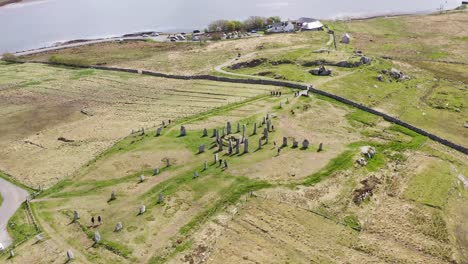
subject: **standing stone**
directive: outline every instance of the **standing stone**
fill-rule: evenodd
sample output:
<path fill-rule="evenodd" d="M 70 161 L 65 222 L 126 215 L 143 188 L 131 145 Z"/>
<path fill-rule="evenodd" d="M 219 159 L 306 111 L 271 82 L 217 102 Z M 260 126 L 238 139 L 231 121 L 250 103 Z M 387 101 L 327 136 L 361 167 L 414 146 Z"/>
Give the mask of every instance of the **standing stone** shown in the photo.
<path fill-rule="evenodd" d="M 194 174 L 193 178 L 198 178 L 199 177 L 199 173 L 198 172 L 194 172 Z"/>
<path fill-rule="evenodd" d="M 215 153 L 214 157 L 215 159 L 215 164 L 218 163 L 219 159 L 219 157 L 218 153 Z"/>
<path fill-rule="evenodd" d="M 213 129 L 213 133 L 212 137 L 217 137 L 218 132 L 217 134 L 218 130 L 216 129 L 217 128 Z"/>
<path fill-rule="evenodd" d="M 99 243 L 101 240 L 101 236 L 99 232 L 100 231 L 96 231 L 94 235 L 94 239 L 92 240 L 96 243 Z"/>
<path fill-rule="evenodd" d="M 220 136 L 220 137 L 224 137 L 226 134 L 226 127 L 223 127 L 221 132 L 222 132 Z"/>
<path fill-rule="evenodd" d="M 283 137 L 283 145 L 281 146 L 286 147 L 288 145 L 287 141 L 287 137 Z"/>
<path fill-rule="evenodd" d="M 227 129 L 227 135 L 231 134 L 231 128 L 232 130 L 231 126 L 231 123 L 229 122 L 227 122 L 226 131 Z"/>
<path fill-rule="evenodd" d="M 170 165 L 170 159 L 168 158 L 166 158 L 166 167 L 169 167 Z"/>
<path fill-rule="evenodd" d="M 159 204 L 163 202 L 163 194 L 164 193 L 160 192 L 158 198 L 158 202 L 157 203 Z"/>
<path fill-rule="evenodd" d="M 206 160 L 204 163 L 204 170 L 206 171 L 208 168 L 208 163 Z"/>
<path fill-rule="evenodd" d="M 229 149 L 228 147 L 229 154 L 232 154 L 233 150 L 233 146 L 232 141 L 233 140 L 229 139 Z"/>
<path fill-rule="evenodd" d="M 299 143 L 294 137 L 293 142 L 292 148 L 297 148 Z"/>
<path fill-rule="evenodd" d="M 264 115 L 262 125 L 265 124 L 266 124 L 266 117 Z"/>
<path fill-rule="evenodd" d="M 259 144 L 258 149 L 261 149 L 262 147 L 262 139 L 260 136 L 259 140 Z"/>
<path fill-rule="evenodd" d="M 228 168 L 228 164 L 226 158 L 224 161 L 224 168 L 227 169 Z"/>
<path fill-rule="evenodd" d="M 160 172 L 159 168 L 155 168 L 153 174 L 154 176 L 159 174 Z"/>
<path fill-rule="evenodd" d="M 323 151 L 323 143 L 321 143 L 320 142 L 319 147 L 317 151 L 319 152 Z"/>
<path fill-rule="evenodd" d="M 219 140 L 219 151 L 223 151 L 223 140 L 221 137 Z"/>
<path fill-rule="evenodd" d="M 181 126 L 180 131 L 180 136 L 186 136 L 186 128 L 183 126 Z"/>
<path fill-rule="evenodd" d="M 282 102 L 280 102 L 279 108 L 281 108 L 279 109 L 283 108 Z"/>
<path fill-rule="evenodd" d="M 244 144 L 244 153 L 248 153 L 249 151 L 248 139 L 246 138 L 245 137 Z"/>
<path fill-rule="evenodd" d="M 236 133 L 240 133 L 240 123 L 237 123 L 237 129 Z"/>
<path fill-rule="evenodd" d="M 116 195 L 115 191 L 112 191 L 110 200 L 115 200 L 116 199 Z"/>
<path fill-rule="evenodd" d="M 79 219 L 79 215 L 77 211 L 74 211 L 73 220 L 73 222 L 75 222 Z"/>
<path fill-rule="evenodd" d="M 146 211 L 146 207 L 147 206 L 144 205 L 140 206 L 139 211 L 139 213 L 140 215 L 145 213 Z"/>
<path fill-rule="evenodd" d="M 254 123 L 254 126 L 253 135 L 256 135 L 257 133 L 257 123 Z"/>
<path fill-rule="evenodd" d="M 140 174 L 140 183 L 144 182 L 145 178 L 146 177 L 142 174 L 141 176 Z"/>
<path fill-rule="evenodd" d="M 165 127 L 165 121 L 162 121 L 162 126 Z"/>
<path fill-rule="evenodd" d="M 309 141 L 306 139 L 305 139 L 302 144 L 303 149 L 307 149 L 309 146 Z"/>
<path fill-rule="evenodd" d="M 159 127 L 156 132 L 156 135 L 157 137 L 161 135 L 162 128 L 160 127 Z"/>
<path fill-rule="evenodd" d="M 215 129 L 216 133 L 215 131 L 216 142 L 218 143 L 219 142 L 220 134 L 218 129 Z"/>
<path fill-rule="evenodd" d="M 240 152 L 240 140 L 238 139 L 236 139 L 236 147 L 235 145 L 236 150 L 236 154 L 239 154 Z"/>
<path fill-rule="evenodd" d="M 144 128 L 141 128 L 141 134 L 142 136 L 145 135 L 145 131 Z"/>
<path fill-rule="evenodd" d="M 270 118 L 267 122 L 267 130 L 270 131 L 271 130 L 271 126 L 272 124 Z"/>
<path fill-rule="evenodd" d="M 208 136 L 208 132 L 206 128 L 203 130 L 203 137 L 207 137 Z"/>
<path fill-rule="evenodd" d="M 198 153 L 201 153 L 205 152 L 205 144 L 203 144 L 199 146 L 199 150 Z"/>
<path fill-rule="evenodd" d="M 67 253 L 67 259 L 68 261 L 72 261 L 74 259 L 74 255 L 72 251 L 71 250 L 67 250 L 66 255 Z"/>
<path fill-rule="evenodd" d="M 270 113 L 267 113 L 266 118 L 268 120 L 272 119 L 271 118 Z"/>
<path fill-rule="evenodd" d="M 13 250 L 10 250 L 10 258 L 12 258 L 16 255 L 15 254 Z"/>
<path fill-rule="evenodd" d="M 114 232 L 119 232 L 123 227 L 122 222 L 118 222 L 115 227 Z"/>
<path fill-rule="evenodd" d="M 247 125 L 243 124 L 242 135 L 243 138 L 247 137 L 246 136 L 246 126 Z"/>

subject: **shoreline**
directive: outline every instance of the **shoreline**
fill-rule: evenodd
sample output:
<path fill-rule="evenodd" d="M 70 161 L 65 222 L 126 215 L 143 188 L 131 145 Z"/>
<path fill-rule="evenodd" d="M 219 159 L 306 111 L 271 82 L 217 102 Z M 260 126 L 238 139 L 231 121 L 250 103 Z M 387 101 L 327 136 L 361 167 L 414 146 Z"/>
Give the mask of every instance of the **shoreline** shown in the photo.
<path fill-rule="evenodd" d="M 158 31 L 141 31 L 139 32 L 127 33 L 120 36 L 110 37 L 106 37 L 74 39 L 63 41 L 57 42 L 53 45 L 36 48 L 26 50 L 11 52 L 18 56 L 27 55 L 33 53 L 39 53 L 43 50 L 45 53 L 49 49 L 61 49 L 65 48 L 69 45 L 84 43 L 89 42 L 89 44 L 93 44 L 97 42 L 105 42 L 118 41 L 119 39 L 130 40 L 142 40 L 144 35 L 152 32 L 156 32 Z M 436 14 L 438 11 L 417 11 L 419 12 L 403 13 L 394 13 L 375 15 L 366 15 L 351 17 L 345 17 L 334 19 L 319 19 L 325 21 L 362 21 L 380 18 L 387 18 L 407 16 L 412 16 L 425 15 Z M 161 36 L 166 35 L 176 34 L 177 33 L 165 32 L 158 32 Z M 26 0 L 8 0 L 14 2 L 22 2 Z M 445 12 L 451 11 L 453 10 L 445 10 Z"/>
<path fill-rule="evenodd" d="M 15 3 L 21 2 L 24 0 L 7 0 L 5 1 L 1 1 L 0 3 L 0 7 Z"/>

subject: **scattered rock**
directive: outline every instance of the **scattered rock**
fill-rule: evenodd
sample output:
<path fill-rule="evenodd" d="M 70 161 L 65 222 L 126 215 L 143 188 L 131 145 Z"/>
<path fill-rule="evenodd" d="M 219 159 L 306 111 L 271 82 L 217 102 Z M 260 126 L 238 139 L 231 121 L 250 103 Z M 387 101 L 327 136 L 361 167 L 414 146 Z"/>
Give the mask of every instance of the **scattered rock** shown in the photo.
<path fill-rule="evenodd" d="M 241 62 L 230 66 L 228 67 L 232 70 L 235 70 L 245 68 L 251 68 L 256 67 L 266 62 L 268 60 L 265 58 L 259 58 L 261 59 L 256 59 L 246 62 Z"/>

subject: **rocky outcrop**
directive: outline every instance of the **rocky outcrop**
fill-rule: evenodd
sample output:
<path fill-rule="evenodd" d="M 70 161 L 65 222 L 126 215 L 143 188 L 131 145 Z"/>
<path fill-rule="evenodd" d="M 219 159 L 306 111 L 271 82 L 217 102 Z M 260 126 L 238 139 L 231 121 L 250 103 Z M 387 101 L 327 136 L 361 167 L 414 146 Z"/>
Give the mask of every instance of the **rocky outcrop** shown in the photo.
<path fill-rule="evenodd" d="M 245 68 L 251 68 L 256 67 L 266 62 L 268 60 L 265 58 L 261 58 L 259 59 L 255 59 L 250 61 L 237 63 L 230 66 L 228 67 L 232 70 L 235 70 Z"/>

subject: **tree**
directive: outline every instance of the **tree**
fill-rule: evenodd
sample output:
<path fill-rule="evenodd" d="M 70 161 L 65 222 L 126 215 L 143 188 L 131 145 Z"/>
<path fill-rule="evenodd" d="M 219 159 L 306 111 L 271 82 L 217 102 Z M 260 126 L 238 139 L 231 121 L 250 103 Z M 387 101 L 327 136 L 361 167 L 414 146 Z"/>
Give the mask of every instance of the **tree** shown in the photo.
<path fill-rule="evenodd" d="M 245 27 L 245 26 L 243 22 L 237 20 L 233 20 L 235 21 L 231 21 L 235 24 L 235 29 L 236 31 L 240 31 L 246 28 Z"/>
<path fill-rule="evenodd" d="M 281 22 L 281 18 L 278 16 L 271 16 L 273 17 L 269 17 L 267 20 L 267 24 L 269 25 L 273 25 L 271 24 L 276 23 Z"/>
<path fill-rule="evenodd" d="M 20 62 L 19 61 L 18 57 L 11 53 L 4 53 L 2 56 L 2 60 L 8 62 L 12 63 L 16 62 Z"/>
<path fill-rule="evenodd" d="M 229 21 L 225 20 L 216 20 L 209 24 L 208 28 L 209 32 L 224 31 L 228 30 L 227 29 L 227 25 Z"/>
<path fill-rule="evenodd" d="M 226 31 L 231 32 L 235 31 L 236 29 L 236 25 L 234 21 L 228 21 L 226 24 Z"/>
<path fill-rule="evenodd" d="M 245 26 L 245 27 L 248 31 L 261 29 L 264 28 L 266 20 L 266 18 L 258 16 L 251 16 L 244 22 Z"/>

